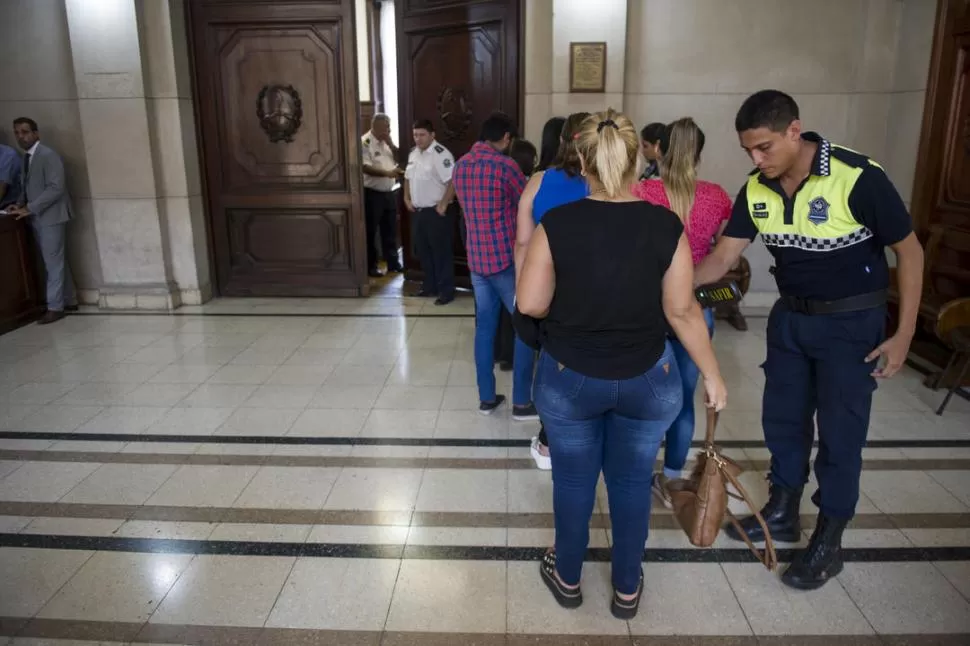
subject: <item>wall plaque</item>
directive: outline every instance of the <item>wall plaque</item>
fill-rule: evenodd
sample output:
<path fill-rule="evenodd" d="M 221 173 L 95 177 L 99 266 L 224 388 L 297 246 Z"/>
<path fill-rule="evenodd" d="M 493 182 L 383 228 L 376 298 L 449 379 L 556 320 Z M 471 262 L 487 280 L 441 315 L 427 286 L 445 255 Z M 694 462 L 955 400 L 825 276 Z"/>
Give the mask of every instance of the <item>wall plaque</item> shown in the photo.
<path fill-rule="evenodd" d="M 570 47 L 570 77 L 569 92 L 605 93 L 606 67 L 606 42 L 571 42 Z"/>

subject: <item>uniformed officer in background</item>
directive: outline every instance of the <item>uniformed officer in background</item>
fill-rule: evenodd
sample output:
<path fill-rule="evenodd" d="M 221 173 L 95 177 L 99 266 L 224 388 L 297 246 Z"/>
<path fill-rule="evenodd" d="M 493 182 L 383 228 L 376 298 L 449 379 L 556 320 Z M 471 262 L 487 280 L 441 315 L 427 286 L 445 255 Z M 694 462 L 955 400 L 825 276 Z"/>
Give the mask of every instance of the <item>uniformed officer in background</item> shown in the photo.
<path fill-rule="evenodd" d="M 803 132 L 796 103 L 790 96 L 776 90 L 763 90 L 747 98 L 734 121 L 741 145 L 757 166 L 737 197 L 731 219 L 714 251 L 695 268 L 695 284 L 707 284 L 720 279 L 759 233 L 775 261 L 774 273 L 780 295 L 768 319 L 762 423 L 766 442 L 771 454 L 770 497 L 762 513 L 775 540 L 794 542 L 800 540 L 799 503 L 807 479 L 816 419 L 820 444 L 814 467 L 819 488 L 812 497 L 820 512 L 808 548 L 796 553 L 782 580 L 797 589 L 816 589 L 842 570 L 841 533 L 854 514 L 876 378 L 890 378 L 904 364 L 915 329 L 921 291 L 923 253 L 902 200 L 882 168 L 866 156 L 831 143 L 816 133 Z M 888 269 L 885 251 L 887 245 L 896 253 L 900 300 L 899 329 L 886 341 Z M 763 533 L 752 517 L 741 522 L 751 540 L 763 540 Z M 740 534 L 729 526 L 728 534 L 739 540 Z"/>
<path fill-rule="evenodd" d="M 424 280 L 418 296 L 437 296 L 435 305 L 446 305 L 454 300 L 455 286 L 453 259 L 453 240 L 454 218 L 448 209 L 456 194 L 451 180 L 454 161 L 452 153 L 446 148 L 435 141 L 434 127 L 430 120 L 420 119 L 413 124 L 413 135 L 415 146 L 410 153 L 405 173 L 404 196 L 406 208 L 414 214 L 414 246 L 424 272 Z"/>
<path fill-rule="evenodd" d="M 403 174 L 396 161 L 398 150 L 391 139 L 390 130 L 390 117 L 379 112 L 372 119 L 371 129 L 362 138 L 362 163 L 367 251 L 368 273 L 369 277 L 379 277 L 383 275 L 378 266 L 378 248 L 375 239 L 379 231 L 381 240 L 381 251 L 389 272 L 402 272 L 403 268 L 399 257 L 397 239 L 397 200 L 396 193 L 397 181 Z"/>

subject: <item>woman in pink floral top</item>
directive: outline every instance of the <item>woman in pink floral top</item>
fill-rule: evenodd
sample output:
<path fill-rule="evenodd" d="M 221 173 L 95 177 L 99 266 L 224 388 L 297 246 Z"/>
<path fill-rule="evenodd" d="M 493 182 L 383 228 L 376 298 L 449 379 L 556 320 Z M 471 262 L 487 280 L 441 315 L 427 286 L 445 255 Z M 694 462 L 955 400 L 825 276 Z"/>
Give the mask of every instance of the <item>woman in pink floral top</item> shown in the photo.
<path fill-rule="evenodd" d="M 692 118 L 683 118 L 669 125 L 660 139 L 660 179 L 648 179 L 641 182 L 634 188 L 634 194 L 642 200 L 670 208 L 683 220 L 694 264 L 698 264 L 710 251 L 713 242 L 723 231 L 731 214 L 732 202 L 725 190 L 717 184 L 697 179 L 697 169 L 704 144 L 704 135 Z M 694 393 L 699 375 L 699 370 L 678 340 L 672 339 L 673 350 L 680 370 L 684 394 L 684 407 L 666 434 L 665 456 L 663 472 L 654 475 L 653 490 L 667 508 L 672 506 L 667 484 L 670 480 L 681 476 L 694 433 L 695 420 L 694 407 Z M 703 315 L 713 336 L 714 320 L 713 310 L 706 309 Z"/>

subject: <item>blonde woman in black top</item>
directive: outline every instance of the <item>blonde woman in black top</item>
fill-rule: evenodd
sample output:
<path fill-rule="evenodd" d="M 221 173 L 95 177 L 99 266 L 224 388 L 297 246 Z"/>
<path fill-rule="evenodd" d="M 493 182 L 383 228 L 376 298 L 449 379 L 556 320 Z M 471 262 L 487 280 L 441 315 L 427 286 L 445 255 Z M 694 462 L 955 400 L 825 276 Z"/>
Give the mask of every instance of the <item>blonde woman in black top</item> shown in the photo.
<path fill-rule="evenodd" d="M 578 144 L 583 173 L 590 185 L 590 197 L 549 210 L 532 236 L 517 287 L 517 305 L 522 313 L 541 319 L 541 352 L 534 385 L 534 400 L 549 437 L 553 473 L 556 541 L 541 563 L 540 574 L 560 604 L 571 609 L 581 604 L 580 579 L 599 474 L 602 470 L 608 489 L 613 538 L 613 615 L 624 620 L 636 615 L 643 587 L 641 561 L 649 523 L 652 468 L 665 432 L 681 409 L 683 396 L 678 368 L 666 335 L 666 318 L 699 368 L 710 408 L 723 409 L 727 397 L 703 316 L 694 296 L 692 256 L 679 217 L 668 209 L 640 201 L 630 191 L 638 175 L 639 137 L 629 118 L 611 110 L 590 116 L 581 128 Z"/>

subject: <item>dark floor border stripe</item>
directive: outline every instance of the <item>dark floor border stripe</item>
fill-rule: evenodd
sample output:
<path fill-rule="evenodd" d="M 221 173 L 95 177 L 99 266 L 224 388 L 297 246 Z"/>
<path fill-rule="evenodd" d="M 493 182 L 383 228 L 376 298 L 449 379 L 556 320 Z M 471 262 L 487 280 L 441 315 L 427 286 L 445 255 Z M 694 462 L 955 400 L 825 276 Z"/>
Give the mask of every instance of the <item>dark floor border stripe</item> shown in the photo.
<path fill-rule="evenodd" d="M 96 621 L 18 617 L 0 617 L 0 636 L 45 639 L 51 639 L 216 646 L 454 646 L 458 644 L 469 646 L 906 646 L 964 646 L 970 642 L 970 634 L 914 635 L 784 635 L 774 636 L 648 635 L 627 634 L 611 636 L 589 635 L 478 634 L 458 633 L 355 631 L 316 629 L 263 628 Z"/>
<path fill-rule="evenodd" d="M 324 437 L 302 436 L 226 436 L 163 434 L 129 434 L 17 431 L 0 431 L 0 439 L 25 440 L 60 440 L 104 442 L 189 443 L 212 444 L 249 444 L 381 446 L 519 448 L 531 446 L 529 439 L 416 438 L 390 437 Z M 970 440 L 934 439 L 890 440 L 873 439 L 867 442 L 866 448 L 970 448 Z M 766 448 L 764 440 L 721 440 L 716 443 L 722 448 Z M 703 441 L 692 441 L 692 447 L 699 448 L 703 446 Z"/>
<path fill-rule="evenodd" d="M 51 502 L 45 503 L 10 501 L 0 501 L 0 515 L 4 516 L 180 522 L 235 523 L 281 525 L 329 525 L 545 529 L 554 528 L 554 515 L 550 513 L 462 512 L 284 509 L 106 504 Z M 903 514 L 875 514 L 856 514 L 849 529 L 955 529 L 970 528 L 970 513 Z M 656 530 L 680 529 L 676 519 L 672 513 L 656 512 L 650 515 L 650 528 Z M 608 515 L 593 513 L 589 527 L 596 529 L 606 529 L 611 527 Z M 816 518 L 811 514 L 804 514 L 801 520 L 804 528 L 813 528 Z"/>
<path fill-rule="evenodd" d="M 0 534 L 0 547 L 65 550 L 81 550 L 148 553 L 260 556 L 393 559 L 422 560 L 528 561 L 539 561 L 547 549 L 543 547 L 406 545 L 277 542 L 173 539 L 27 534 Z M 910 548 L 844 548 L 842 552 L 845 562 L 898 562 L 963 561 L 970 560 L 970 547 L 914 547 Z M 753 563 L 758 561 L 751 551 L 744 547 L 736 549 L 716 548 L 707 549 L 645 549 L 643 561 L 650 563 Z M 609 548 L 589 548 L 585 558 L 586 562 L 610 562 Z M 794 549 L 777 549 L 778 557 L 783 563 L 791 560 Z"/>
<path fill-rule="evenodd" d="M 86 462 L 108 464 L 255 466 L 290 467 L 349 468 L 473 469 L 478 470 L 530 470 L 536 467 L 531 458 L 412 458 L 382 457 L 269 455 L 247 454 L 149 453 L 131 453 L 95 451 L 11 450 L 0 449 L 0 461 L 58 462 Z M 863 460 L 863 471 L 921 471 L 970 470 L 970 459 L 915 459 Z M 737 459 L 739 466 L 746 471 L 767 471 L 771 461 Z M 663 460 L 656 460 L 654 470 L 663 469 Z"/>
<path fill-rule="evenodd" d="M 88 317 L 109 316 L 113 317 L 122 316 L 128 317 L 151 316 L 194 317 L 207 318 L 320 318 L 418 318 L 439 319 L 474 318 L 474 313 L 469 314 L 451 313 L 434 314 L 388 313 L 298 313 L 294 312 L 274 313 L 214 312 L 210 313 L 190 312 L 180 312 L 176 310 L 172 312 L 76 312 L 69 315 Z"/>

